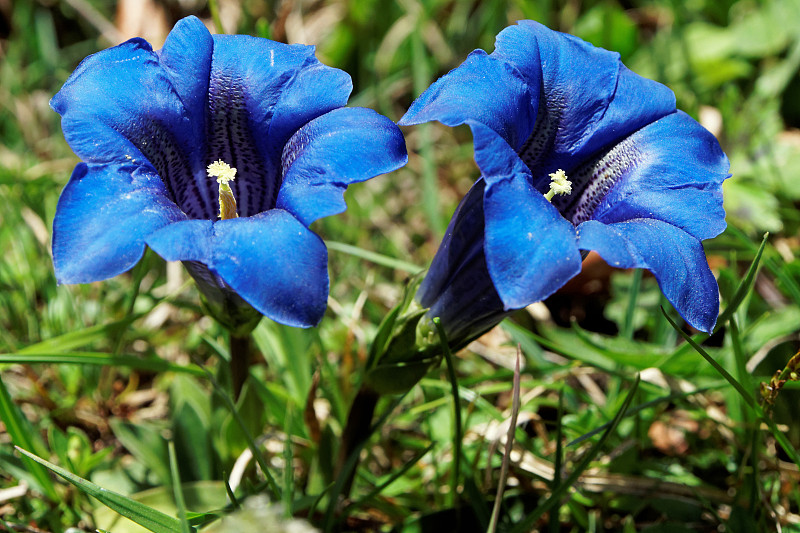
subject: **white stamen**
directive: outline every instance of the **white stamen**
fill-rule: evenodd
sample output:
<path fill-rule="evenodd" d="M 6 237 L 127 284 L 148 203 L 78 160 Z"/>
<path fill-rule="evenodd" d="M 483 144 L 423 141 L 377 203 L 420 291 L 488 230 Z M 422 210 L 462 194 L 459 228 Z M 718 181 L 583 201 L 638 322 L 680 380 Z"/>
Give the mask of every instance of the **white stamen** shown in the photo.
<path fill-rule="evenodd" d="M 567 177 L 566 173 L 561 169 L 559 169 L 555 172 L 549 174 L 551 181 L 549 191 L 543 196 L 550 202 L 555 195 L 567 195 L 572 193 L 572 183 Z"/>

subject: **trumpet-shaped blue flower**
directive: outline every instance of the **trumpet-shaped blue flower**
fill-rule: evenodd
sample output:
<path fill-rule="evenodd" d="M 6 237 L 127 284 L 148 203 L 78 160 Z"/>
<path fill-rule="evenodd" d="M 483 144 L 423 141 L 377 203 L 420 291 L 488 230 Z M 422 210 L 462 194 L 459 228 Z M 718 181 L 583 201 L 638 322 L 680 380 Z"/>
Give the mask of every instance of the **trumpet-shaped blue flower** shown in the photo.
<path fill-rule="evenodd" d="M 321 239 L 307 227 L 315 220 L 346 209 L 342 194 L 348 185 L 400 168 L 407 160 L 404 140 L 397 126 L 387 118 L 364 108 L 344 108 L 353 86 L 347 73 L 320 64 L 311 46 L 287 45 L 249 36 L 211 35 L 196 17 L 179 20 L 160 51 L 138 38 L 85 58 L 50 103 L 61 116 L 65 139 L 83 162 L 78 165 L 60 197 L 54 222 L 53 253 L 57 279 L 63 283 L 83 283 L 109 278 L 130 269 L 141 257 L 146 244 L 165 259 L 184 261 L 208 300 L 224 312 L 253 308 L 280 323 L 304 327 L 316 324 L 325 312 L 328 289 L 327 251 Z"/>
<path fill-rule="evenodd" d="M 497 324 L 507 312 L 546 298 L 580 271 L 582 251 L 596 250 L 612 267 L 650 269 L 668 299 L 689 324 L 703 331 L 712 331 L 718 314 L 718 287 L 705 258 L 701 241 L 718 235 L 725 227 L 721 183 L 728 177 L 729 163 L 715 138 L 689 116 L 675 109 L 675 96 L 667 87 L 634 74 L 621 63 L 618 55 L 530 21 L 523 21 L 499 33 L 492 55 L 476 49 L 465 62 L 432 85 L 413 104 L 399 124 L 408 125 L 437 120 L 449 126 L 468 125 L 473 133 L 475 159 L 482 175 L 458 207 L 427 276 L 416 295 L 431 316 L 440 316 L 450 335 L 460 339 Z"/>

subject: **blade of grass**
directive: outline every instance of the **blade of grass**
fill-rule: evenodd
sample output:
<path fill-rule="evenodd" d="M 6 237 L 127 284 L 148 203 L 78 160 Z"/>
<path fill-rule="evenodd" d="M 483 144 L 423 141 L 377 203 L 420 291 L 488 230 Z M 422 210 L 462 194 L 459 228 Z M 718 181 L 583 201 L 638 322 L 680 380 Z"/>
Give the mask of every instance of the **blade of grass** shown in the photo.
<path fill-rule="evenodd" d="M 459 388 L 454 366 L 453 357 L 447 339 L 446 334 L 439 318 L 436 317 L 432 320 L 439 334 L 440 343 L 446 362 L 448 377 L 450 382 L 453 401 L 454 430 L 453 441 L 453 463 L 451 495 L 451 506 L 456 507 L 460 474 L 460 465 L 462 453 L 462 445 L 463 435 L 459 394 Z"/>
<path fill-rule="evenodd" d="M 180 522 L 180 529 L 181 533 L 192 533 L 193 529 L 190 525 L 187 519 L 185 502 L 182 489 L 180 475 L 178 469 L 177 459 L 175 449 L 174 442 L 171 438 L 168 442 L 168 448 L 170 467 L 171 481 L 173 489 L 174 498 L 178 513 L 178 518 Z"/>
<path fill-rule="evenodd" d="M 409 461 L 402 466 L 402 468 L 393 473 L 388 479 L 378 485 L 366 495 L 358 500 L 347 505 L 345 509 L 346 511 L 354 508 L 358 508 L 379 494 L 391 484 L 402 477 L 429 452 L 433 449 L 436 443 L 432 442 L 424 449 L 416 455 Z"/>
<path fill-rule="evenodd" d="M 28 420 L 23 417 L 19 409 L 13 402 L 4 382 L 0 378 L 0 417 L 13 444 L 33 450 L 45 450 L 44 445 L 41 441 L 35 442 L 34 440 L 38 434 L 31 428 Z M 23 456 L 26 467 L 48 499 L 54 502 L 58 502 L 59 498 L 52 479 L 46 470 L 40 465 Z"/>
<path fill-rule="evenodd" d="M 511 453 L 516 429 L 517 420 L 520 408 L 520 370 L 521 348 L 518 344 L 514 373 L 513 375 L 512 396 L 512 407 L 510 424 L 506 440 L 497 491 L 489 524 L 487 529 L 487 533 L 495 533 L 497 528 L 504 490 L 507 479 Z"/>
<path fill-rule="evenodd" d="M 329 487 L 330 491 L 328 504 L 322 524 L 322 530 L 327 533 L 331 532 L 334 525 L 334 516 L 338 501 L 346 484 L 351 478 L 351 471 L 355 468 L 362 450 L 366 445 L 369 440 L 369 436 L 358 443 L 348 457 L 334 483 Z M 400 404 L 407 394 L 407 392 L 394 400 L 388 408 L 384 411 L 380 417 L 369 429 L 368 435 L 372 435 L 375 431 L 383 425 L 391 414 Z"/>
<path fill-rule="evenodd" d="M 284 422 L 284 432 L 286 436 L 283 453 L 284 467 L 283 490 L 283 507 L 284 515 L 289 519 L 292 515 L 292 505 L 294 498 L 294 479 L 293 456 L 291 433 L 291 428 L 293 421 L 293 409 L 291 404 L 287 404 L 286 409 L 286 414 Z"/>
<path fill-rule="evenodd" d="M 149 269 L 147 260 L 152 252 L 149 249 L 145 251 L 145 256 L 137 263 L 132 271 L 132 290 L 126 295 L 124 305 L 124 311 L 123 316 L 128 317 L 133 315 L 135 306 L 136 300 L 140 292 L 142 282 Z M 114 347 L 112 353 L 118 355 L 122 348 L 127 328 L 120 328 L 113 343 Z"/>
<path fill-rule="evenodd" d="M 124 319 L 106 324 L 93 326 L 79 330 L 66 333 L 25 347 L 18 350 L 16 354 L 20 355 L 62 352 L 85 346 L 104 339 L 114 337 L 116 330 L 127 327 L 131 323 L 142 316 L 141 314 L 135 314 L 127 317 Z"/>
<path fill-rule="evenodd" d="M 662 403 L 667 403 L 697 394 L 701 394 L 716 387 L 706 387 L 686 392 L 677 392 L 652 400 L 628 410 L 625 417 L 633 416 L 655 405 Z M 611 421 L 569 442 L 566 446 L 570 447 L 580 443 L 605 430 L 611 423 Z"/>
<path fill-rule="evenodd" d="M 531 530 L 538 519 L 546 512 L 561 502 L 562 498 L 596 457 L 624 416 L 634 397 L 640 381 L 638 373 L 636 378 L 622 405 L 609 426 L 592 448 L 588 450 L 581 461 L 567 478 L 553 491 L 548 499 L 512 529 L 512 533 L 523 533 Z"/>
<path fill-rule="evenodd" d="M 150 531 L 154 533 L 174 533 L 181 530 L 180 521 L 161 512 L 120 494 L 103 488 L 45 460 L 15 445 L 15 450 L 57 474 L 85 493 L 93 497 L 114 511 Z"/>
<path fill-rule="evenodd" d="M 728 304 L 718 317 L 714 331 L 717 331 L 724 326 L 737 310 L 751 289 L 758 271 L 769 234 L 765 233 L 745 276 Z M 678 357 L 690 349 L 691 345 L 687 344 L 680 346 L 671 354 L 665 358 L 665 360 L 671 357 Z M 692 337 L 697 342 L 702 342 L 709 338 L 708 333 L 698 333 Z M 750 240 L 732 228 L 732 230 L 742 239 L 747 239 L 747 244 L 751 245 Z"/>
<path fill-rule="evenodd" d="M 556 423 L 556 434 L 555 438 L 556 445 L 554 465 L 554 471 L 551 490 L 556 490 L 561 480 L 563 464 L 563 426 L 561 422 L 561 417 L 563 416 L 564 402 L 564 390 L 562 386 L 559 392 L 558 417 Z M 553 514 L 554 518 L 549 521 L 549 530 L 553 533 L 558 533 L 560 530 L 560 523 L 558 519 L 558 511 Z"/>
<path fill-rule="evenodd" d="M 748 443 L 750 455 L 746 454 L 739 468 L 740 475 L 748 489 L 749 495 L 750 509 L 756 509 L 757 502 L 761 499 L 759 479 L 758 445 L 758 441 L 756 437 L 755 422 L 752 409 L 747 409 L 739 400 L 738 405 L 744 424 L 744 436 L 743 441 Z M 732 316 L 730 322 L 730 336 L 736 364 L 737 378 L 747 383 L 752 388 L 752 378 L 746 368 L 746 360 L 737 323 Z M 747 461 L 748 457 L 750 463 L 748 468 Z"/>
<path fill-rule="evenodd" d="M 38 353 L 27 353 L 0 354 L 0 363 L 21 364 L 79 364 L 119 366 L 133 369 L 150 371 L 157 373 L 168 371 L 191 374 L 200 377 L 207 376 L 202 368 L 194 364 L 180 365 L 156 358 L 145 358 L 129 355 L 115 355 L 107 353 L 97 352 Z"/>
<path fill-rule="evenodd" d="M 210 381 L 214 390 L 222 400 L 224 404 L 233 417 L 243 434 L 250 450 L 264 475 L 271 493 L 270 496 L 273 501 L 281 500 L 281 491 L 271 473 L 267 462 L 232 400 L 208 369 L 204 369 L 207 377 Z"/>
<path fill-rule="evenodd" d="M 211 13 L 212 18 L 216 32 L 223 35 L 226 33 L 224 29 L 220 15 L 219 8 L 217 0 L 208 0 L 208 6 Z"/>
<path fill-rule="evenodd" d="M 421 192 L 424 212 L 430 227 L 438 237 L 444 232 L 443 222 L 439 210 L 439 190 L 437 179 L 436 165 L 431 132 L 432 132 L 432 124 L 420 124 L 417 128 L 419 154 L 422 161 L 421 175 L 422 179 Z M 411 43 L 412 73 L 413 85 L 415 94 L 419 95 L 430 85 L 431 79 L 429 61 L 425 48 L 422 32 L 423 20 L 418 20 L 416 30 L 410 35 Z M 421 8 L 418 12 L 418 18 L 424 16 Z"/>
<path fill-rule="evenodd" d="M 790 274 L 783 268 L 776 261 L 768 257 L 764 259 L 764 264 L 767 269 L 781 281 L 786 291 L 799 306 L 800 304 L 800 286 Z M 755 248 L 750 239 L 742 232 L 734 227 L 730 227 L 727 229 L 743 243 L 751 249 Z"/>
<path fill-rule="evenodd" d="M 348 244 L 334 241 L 326 240 L 325 243 L 328 249 L 354 256 L 379 265 L 407 272 L 411 274 L 416 274 L 422 271 L 423 268 L 408 262 L 361 248 Z"/>
<path fill-rule="evenodd" d="M 730 319 L 741 304 L 750 290 L 754 282 L 768 238 L 769 233 L 765 233 L 754 258 L 745 276 L 727 306 L 719 316 L 717 322 L 716 331 Z"/>
<path fill-rule="evenodd" d="M 632 339 L 634 331 L 634 315 L 642 280 L 642 269 L 635 269 L 633 273 L 633 278 L 631 283 L 628 302 L 626 311 L 620 334 L 623 338 Z"/>
<path fill-rule="evenodd" d="M 224 482 L 225 487 L 228 498 L 233 509 L 239 509 L 240 505 L 229 483 L 229 473 L 223 470 L 223 474 L 222 478 Z"/>
<path fill-rule="evenodd" d="M 742 397 L 749 407 L 751 407 L 757 414 L 761 421 L 767 424 L 773 436 L 796 465 L 800 467 L 800 455 L 794 447 L 770 417 L 766 416 L 761 407 L 736 379 L 716 361 L 672 320 L 668 316 L 662 307 L 662 312 L 675 330 L 734 388 Z"/>
<path fill-rule="evenodd" d="M 745 389 L 738 380 L 737 380 L 704 350 L 692 337 L 684 332 L 669 316 L 662 306 L 661 311 L 672 326 L 705 360 L 733 386 L 746 402 L 750 406 L 755 409 L 757 405 L 753 397 Z"/>

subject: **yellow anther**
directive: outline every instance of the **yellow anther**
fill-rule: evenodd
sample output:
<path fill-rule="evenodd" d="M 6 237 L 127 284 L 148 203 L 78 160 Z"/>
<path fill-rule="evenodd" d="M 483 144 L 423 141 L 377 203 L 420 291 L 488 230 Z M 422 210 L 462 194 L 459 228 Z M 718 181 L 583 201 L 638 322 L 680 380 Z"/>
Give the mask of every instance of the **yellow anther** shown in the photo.
<path fill-rule="evenodd" d="M 567 195 L 572 193 L 572 183 L 567 177 L 566 173 L 561 169 L 559 169 L 555 172 L 549 174 L 551 181 L 549 191 L 544 196 L 547 201 L 551 201 L 555 195 Z"/>
<path fill-rule="evenodd" d="M 221 160 L 217 160 L 208 166 L 207 170 L 209 177 L 216 178 L 219 186 L 219 203 L 220 209 L 219 218 L 224 220 L 238 217 L 236 207 L 236 200 L 230 187 L 229 182 L 235 179 L 237 170 Z"/>

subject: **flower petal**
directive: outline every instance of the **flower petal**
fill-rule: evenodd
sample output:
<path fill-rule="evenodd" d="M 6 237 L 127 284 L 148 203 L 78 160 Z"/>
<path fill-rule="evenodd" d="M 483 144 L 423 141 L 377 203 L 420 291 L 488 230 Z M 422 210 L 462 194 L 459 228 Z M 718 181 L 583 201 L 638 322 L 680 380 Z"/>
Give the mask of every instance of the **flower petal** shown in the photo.
<path fill-rule="evenodd" d="M 246 36 L 215 35 L 211 80 L 209 88 L 209 113 L 211 128 L 209 162 L 219 159 L 238 169 L 237 178 L 231 185 L 237 201 L 240 215 L 249 216 L 274 207 L 280 185 L 281 175 L 280 160 L 284 144 L 302 124 L 345 103 L 352 87 L 348 74 L 320 64 L 314 56 L 314 46 L 282 44 L 265 39 Z"/>
<path fill-rule="evenodd" d="M 156 52 L 159 58 L 161 66 L 165 71 L 182 102 L 191 123 L 193 148 L 202 154 L 205 146 L 207 102 L 213 50 L 213 39 L 206 27 L 197 17 L 189 16 L 178 21 L 168 36 L 162 49 Z M 197 161 L 202 164 L 202 157 L 195 157 Z"/>
<path fill-rule="evenodd" d="M 484 195 L 485 229 L 485 254 L 489 272 L 506 309 L 519 309 L 549 296 L 580 271 L 581 259 L 577 246 L 574 227 L 531 185 L 528 169 L 506 143 L 490 129 L 480 125 L 470 124 L 473 130 L 476 159 L 487 185 Z"/>
<path fill-rule="evenodd" d="M 146 237 L 159 228 L 186 216 L 167 198 L 163 184 L 158 177 L 139 168 L 89 165 L 81 163 L 75 169 L 59 199 L 53 229 L 53 257 L 57 280 L 61 283 L 85 283 L 110 278 L 131 268 L 142 257 Z"/>
<path fill-rule="evenodd" d="M 176 223 L 162 229 L 147 240 L 151 248 L 167 260 L 197 261 L 205 264 L 212 273 L 219 276 L 231 289 L 262 314 L 282 324 L 300 327 L 309 327 L 317 324 L 325 312 L 328 292 L 327 251 L 321 239 L 285 210 L 273 209 L 252 217 L 230 219 L 216 222 L 195 220 Z"/>
<path fill-rule="evenodd" d="M 488 55 L 482 50 L 474 50 L 461 65 L 436 81 L 414 102 L 398 124 L 405 126 L 436 120 L 448 126 L 452 127 L 471 121 L 482 123 L 492 129 L 514 148 L 518 149 L 532 131 L 538 105 L 539 79 L 525 81 L 516 70 Z"/>
<path fill-rule="evenodd" d="M 561 168 L 569 174 L 577 165 L 600 149 L 612 145 L 643 126 L 675 110 L 675 96 L 667 87 L 632 73 L 619 61 L 619 54 L 596 47 L 574 36 L 554 31 L 534 21 L 520 21 L 517 25 L 506 28 L 497 36 L 495 52 L 491 55 L 514 65 L 530 83 L 542 78 L 543 104 L 534 132 L 520 151 L 520 155 L 534 174 L 534 183 L 540 188 L 547 189 L 549 173 Z"/>
<path fill-rule="evenodd" d="M 488 271 L 484 254 L 484 219 L 483 206 L 484 180 L 480 179 L 473 186 L 457 207 L 430 267 L 416 293 L 416 299 L 422 307 L 429 308 L 428 316 L 440 318 L 450 341 L 454 346 L 473 338 L 498 322 L 506 315 L 504 306 L 498 295 Z"/>
<path fill-rule="evenodd" d="M 268 138 L 275 151 L 276 160 L 281 155 L 284 145 L 299 128 L 308 122 L 329 112 L 346 105 L 352 89 L 351 77 L 344 71 L 324 65 L 315 60 L 307 62 L 284 89 L 276 105 L 269 126 Z"/>
<path fill-rule="evenodd" d="M 203 149 L 203 127 L 192 122 L 198 114 L 205 114 L 204 103 L 193 100 L 187 89 L 180 84 L 181 95 L 177 92 L 170 74 L 159 62 L 159 57 L 144 40 L 134 39 L 120 45 L 94 54 L 83 61 L 51 101 L 51 105 L 62 117 L 62 128 L 67 141 L 78 156 L 88 163 L 134 164 L 143 166 L 144 170 L 158 174 L 166 185 L 169 197 L 185 212 L 194 218 L 211 217 L 214 211 L 201 156 Z M 169 40 L 166 58 L 172 63 L 181 59 L 190 62 L 202 62 L 203 56 L 201 33 L 179 59 L 170 52 L 177 44 Z M 176 36 L 182 45 L 186 39 L 184 25 L 179 25 Z M 192 103 L 193 108 L 188 111 L 183 102 Z"/>
<path fill-rule="evenodd" d="M 662 220 L 680 228 L 701 240 L 714 237 L 725 229 L 725 214 L 722 202 L 722 183 L 729 175 L 729 162 L 713 135 L 682 111 L 667 116 L 638 131 L 624 142 L 636 156 L 624 166 L 616 183 L 598 205 L 592 218 L 607 224 L 638 218 L 652 218 Z M 608 166 L 608 161 L 600 160 L 597 167 Z"/>
<path fill-rule="evenodd" d="M 164 227 L 150 235 L 146 240 L 147 245 L 160 256 L 167 261 L 196 261 L 209 265 L 213 260 L 213 248 L 215 244 L 212 220 L 203 220 L 193 219 L 191 220 L 181 220 Z"/>
<path fill-rule="evenodd" d="M 471 188 L 460 202 L 451 218 L 447 229 L 430 266 L 416 294 L 417 299 L 423 307 L 430 307 L 459 275 L 475 254 L 483 254 L 484 240 L 484 225 L 483 198 L 485 183 L 481 177 Z M 452 306 L 460 312 L 464 310 L 464 305 Z"/>
<path fill-rule="evenodd" d="M 189 146 L 191 138 L 187 115 L 179 97 L 149 44 L 141 39 L 133 39 L 118 46 L 101 51 L 85 58 L 50 102 L 52 108 L 62 116 L 62 126 L 66 140 L 77 155 L 87 163 L 114 163 L 125 164 L 145 159 L 148 149 L 147 142 L 157 133 L 171 136 L 182 147 Z"/>
<path fill-rule="evenodd" d="M 580 249 L 597 251 L 609 265 L 620 268 L 646 268 L 654 274 L 663 293 L 683 318 L 694 328 L 712 333 L 719 310 L 719 297 L 717 283 L 709 268 L 701 242 L 681 229 L 662 221 L 650 219 L 635 219 L 607 225 L 597 221 L 587 221 L 578 227 L 579 245 Z"/>
<path fill-rule="evenodd" d="M 389 119 L 371 110 L 363 108 L 341 108 L 330 112 L 306 124 L 288 142 L 283 154 L 284 176 L 276 207 L 289 211 L 304 224 L 308 225 L 319 218 L 342 212 L 346 207 L 342 194 L 349 184 L 362 181 L 400 168 L 408 161 L 404 138 L 398 127 Z"/>

